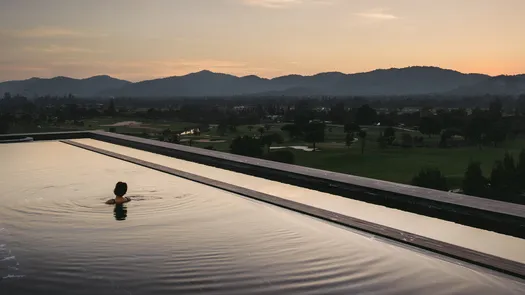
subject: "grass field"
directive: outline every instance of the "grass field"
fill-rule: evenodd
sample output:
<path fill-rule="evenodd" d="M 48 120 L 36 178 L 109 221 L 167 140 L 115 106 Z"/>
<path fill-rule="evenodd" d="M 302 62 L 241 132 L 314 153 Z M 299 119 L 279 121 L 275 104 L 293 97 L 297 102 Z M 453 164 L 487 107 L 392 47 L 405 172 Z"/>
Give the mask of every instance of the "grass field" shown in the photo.
<path fill-rule="evenodd" d="M 345 147 L 345 136 L 343 126 L 329 125 L 325 133 L 325 142 L 316 145 L 321 151 L 311 152 L 290 149 L 295 155 L 297 165 L 402 183 L 410 183 L 412 177 L 425 167 L 434 167 L 440 169 L 447 177 L 452 188 L 460 187 L 463 175 L 470 160 L 481 161 L 485 176 L 489 176 L 494 161 L 502 159 L 506 151 L 514 154 L 516 159 L 520 150 L 525 147 L 525 138 L 506 142 L 497 148 L 491 147 L 484 147 L 481 151 L 478 147 L 442 148 L 437 147 L 438 138 L 425 138 L 425 143 L 431 147 L 413 148 L 389 147 L 385 149 L 380 149 L 377 143 L 377 138 L 384 127 L 366 127 L 368 135 L 366 141 L 365 152 L 361 155 L 361 145 L 359 141 L 349 148 Z M 181 139 L 193 139 L 193 146 L 202 148 L 212 146 L 215 150 L 227 152 L 232 139 L 240 135 L 253 135 L 258 134 L 257 128 L 263 125 L 253 125 L 253 130 L 249 130 L 248 126 L 239 126 L 236 132 L 229 132 L 224 136 L 219 136 L 213 127 L 210 131 L 199 136 L 185 136 Z M 173 130 L 198 127 L 193 123 L 162 121 L 147 121 L 141 120 L 144 128 L 128 127 L 116 127 L 117 132 L 141 136 L 144 133 L 160 131 L 169 128 Z M 104 126 L 124 121 L 129 121 L 129 118 L 101 118 L 85 121 L 85 129 L 100 129 L 109 130 L 110 127 Z M 287 134 L 281 131 L 282 124 L 272 124 L 269 133 L 279 133 L 285 138 L 285 142 L 280 146 L 289 146 L 293 145 L 308 146 L 303 142 L 296 142 L 289 140 Z M 76 126 L 54 126 L 52 131 L 60 130 L 83 129 Z M 200 139 L 212 140 L 210 142 L 195 142 Z M 398 138 L 405 131 L 397 130 Z M 412 135 L 422 135 L 417 132 L 411 131 Z M 226 142 L 212 142 L 219 139 Z"/>
<path fill-rule="evenodd" d="M 364 154 L 361 154 L 361 146 L 359 141 L 349 148 L 345 146 L 345 136 L 343 126 L 332 126 L 332 132 L 325 132 L 325 142 L 316 145 L 321 150 L 317 152 L 308 152 L 290 149 L 295 155 L 297 165 L 344 173 L 402 183 L 410 183 L 411 179 L 424 167 L 435 167 L 441 170 L 447 177 L 451 187 L 460 188 L 463 176 L 468 164 L 471 160 L 481 162 L 485 176 L 489 176 L 494 162 L 503 158 L 505 152 L 509 152 L 517 156 L 521 149 L 525 147 L 525 139 L 520 139 L 507 142 L 497 148 L 491 147 L 484 147 L 481 151 L 478 147 L 438 148 L 438 137 L 429 138 L 425 137 L 426 144 L 435 147 L 413 148 L 391 147 L 380 149 L 377 143 L 377 138 L 383 129 L 378 127 L 367 127 L 367 137 Z M 237 132 L 226 136 L 227 143 L 207 144 L 193 144 L 197 146 L 213 145 L 216 150 L 229 151 L 229 141 L 234 137 L 240 135 L 254 134 L 256 131 L 249 132 L 246 126 L 240 126 Z M 281 131 L 279 124 L 271 127 L 270 132 L 281 133 L 285 139 L 286 134 Z M 301 145 L 308 145 L 307 143 L 287 141 L 280 146 Z M 208 135 L 212 137 L 215 136 L 213 129 Z M 398 131 L 397 136 L 403 133 L 409 131 Z M 418 132 L 410 132 L 414 135 L 422 135 Z"/>

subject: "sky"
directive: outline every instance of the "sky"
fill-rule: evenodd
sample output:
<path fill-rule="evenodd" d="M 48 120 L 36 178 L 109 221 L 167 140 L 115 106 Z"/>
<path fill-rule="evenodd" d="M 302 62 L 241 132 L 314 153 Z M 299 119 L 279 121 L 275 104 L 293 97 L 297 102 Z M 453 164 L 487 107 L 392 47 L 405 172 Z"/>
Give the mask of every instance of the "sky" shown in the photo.
<path fill-rule="evenodd" d="M 253 74 L 267 78 L 290 74 L 311 74 L 334 71 L 353 73 L 385 68 L 415 66 L 437 66 L 469 73 L 473 72 L 493 75 L 525 73 L 525 0 L 0 0 L 0 81 L 42 77 L 67 76 L 77 78 L 84 78 L 96 75 L 108 75 L 134 81 L 181 75 L 206 69 L 240 76 Z"/>

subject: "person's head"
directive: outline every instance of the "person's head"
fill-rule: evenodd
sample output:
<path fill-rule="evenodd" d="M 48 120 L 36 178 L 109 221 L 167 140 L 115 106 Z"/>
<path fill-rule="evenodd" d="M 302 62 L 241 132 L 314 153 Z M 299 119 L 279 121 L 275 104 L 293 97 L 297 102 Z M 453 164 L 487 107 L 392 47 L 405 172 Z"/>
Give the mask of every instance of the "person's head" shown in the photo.
<path fill-rule="evenodd" d="M 127 190 L 127 184 L 123 182 L 118 182 L 116 185 L 114 190 L 114 194 L 118 197 L 122 197 L 126 194 Z"/>

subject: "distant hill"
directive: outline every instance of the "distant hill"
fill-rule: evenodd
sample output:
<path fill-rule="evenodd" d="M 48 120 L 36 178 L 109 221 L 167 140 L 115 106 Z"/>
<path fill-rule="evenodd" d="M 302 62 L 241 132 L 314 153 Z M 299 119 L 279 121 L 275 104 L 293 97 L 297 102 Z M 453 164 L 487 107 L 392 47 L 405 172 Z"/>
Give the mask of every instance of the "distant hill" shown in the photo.
<path fill-rule="evenodd" d="M 525 94 L 525 73 L 524 75 L 508 76 L 503 75 L 489 78 L 489 79 L 481 81 L 475 84 L 461 87 L 452 91 L 453 94 L 464 95 L 482 95 L 486 94 L 505 95 L 516 95 Z"/>
<path fill-rule="evenodd" d="M 311 76 L 291 75 L 279 77 L 272 79 L 266 79 L 255 76 L 238 77 L 230 75 L 203 71 L 186 75 L 140 82 L 127 85 L 118 90 L 104 92 L 108 95 L 121 96 L 215 96 L 238 95 L 283 95 L 287 96 L 302 95 L 358 95 L 362 96 L 383 95 L 405 95 L 439 93 L 448 92 L 461 87 L 470 86 L 490 78 L 490 76 L 478 74 L 463 74 L 459 72 L 432 67 L 412 67 L 400 69 L 377 70 L 372 72 L 353 74 L 345 74 L 337 72 L 322 73 Z"/>
<path fill-rule="evenodd" d="M 145 97 L 149 96 L 154 97 L 185 96 L 212 96 L 235 95 L 240 95 L 264 91 L 271 89 L 267 87 L 267 80 L 256 76 L 238 77 L 231 75 L 218 73 L 214 73 L 209 71 L 201 71 L 201 72 L 189 74 L 184 76 L 177 76 L 166 78 L 144 81 L 126 85 L 119 89 L 112 91 L 106 91 L 102 94 L 116 96 Z"/>
<path fill-rule="evenodd" d="M 398 69 L 382 69 L 364 73 L 348 74 L 337 72 L 322 73 L 310 76 L 290 75 L 269 79 L 259 77 L 254 75 L 239 77 L 233 75 L 203 71 L 182 76 L 177 76 L 132 83 L 107 76 L 100 76 L 80 80 L 63 77 L 48 79 L 33 78 L 28 80 L 0 83 L 0 93 L 7 92 L 30 95 L 39 94 L 61 95 L 71 93 L 77 96 L 175 97 L 229 96 L 238 95 L 249 95 L 304 96 L 308 95 L 367 96 L 394 95 L 439 94 L 475 95 L 486 94 L 509 94 L 513 95 L 525 92 L 525 75 L 517 76 L 501 76 L 495 77 L 479 74 L 466 74 L 451 70 L 434 67 L 410 67 Z"/>
<path fill-rule="evenodd" d="M 478 74 L 465 74 L 455 71 L 442 69 L 434 67 L 411 67 L 400 69 L 376 70 L 371 72 L 354 74 L 345 74 L 337 72 L 322 73 L 311 76 L 291 75 L 268 79 L 260 78 L 256 76 L 239 77 L 207 71 L 203 71 L 187 75 L 147 81 L 127 85 L 120 89 L 105 93 L 117 96 L 212 96 L 235 95 L 284 95 L 288 96 L 301 95 L 358 95 L 362 96 L 385 95 L 402 95 L 425 94 L 449 92 L 460 87 L 465 87 L 474 85 L 490 78 L 490 76 Z"/>
<path fill-rule="evenodd" d="M 57 77 L 49 79 L 33 78 L 21 81 L 11 81 L 0 83 L 0 95 L 6 92 L 10 92 L 13 94 L 18 94 L 30 97 L 37 95 L 55 95 L 62 96 L 70 94 L 81 97 L 97 96 L 103 91 L 107 91 L 110 89 L 118 89 L 132 82 L 121 80 L 107 76 L 95 76 L 87 79 L 76 79 L 65 77 Z"/>

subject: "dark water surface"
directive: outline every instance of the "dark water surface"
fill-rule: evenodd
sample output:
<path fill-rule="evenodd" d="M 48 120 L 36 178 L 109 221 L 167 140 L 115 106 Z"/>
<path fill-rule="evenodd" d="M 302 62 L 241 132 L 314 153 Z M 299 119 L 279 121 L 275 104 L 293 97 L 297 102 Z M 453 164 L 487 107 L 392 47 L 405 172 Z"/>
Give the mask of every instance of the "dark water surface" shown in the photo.
<path fill-rule="evenodd" d="M 40 142 L 0 145 L 0 294 L 214 294 L 486 294 L 525 294 L 523 282 L 438 259 L 431 255 L 381 241 L 359 233 L 279 208 L 257 202 L 232 194 L 57 142 Z M 123 207 L 105 206 L 104 201 L 111 197 L 113 186 L 118 181 L 126 181 L 133 201 Z"/>

